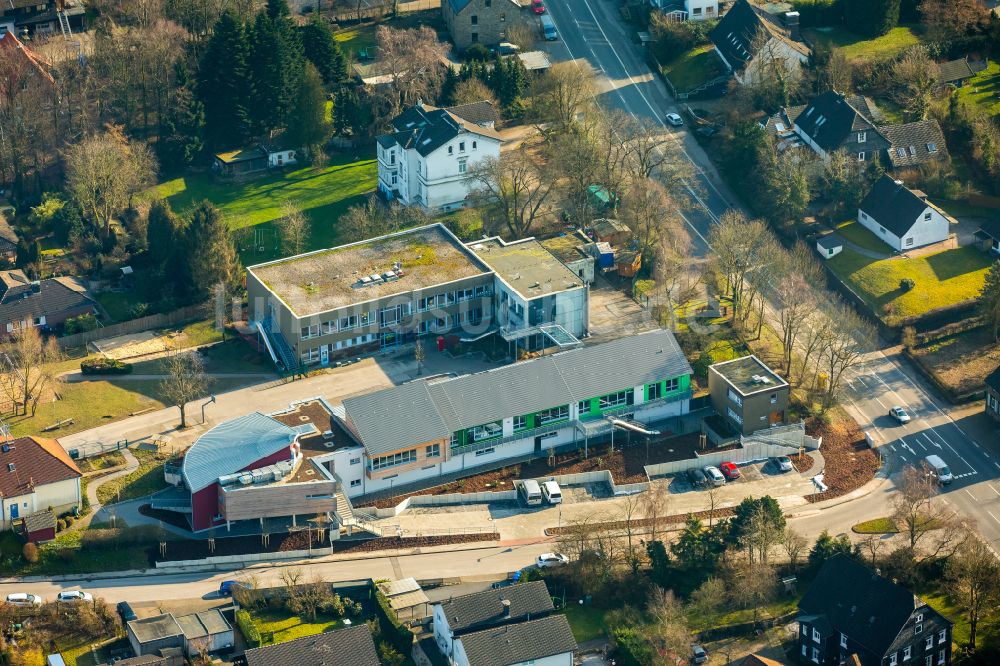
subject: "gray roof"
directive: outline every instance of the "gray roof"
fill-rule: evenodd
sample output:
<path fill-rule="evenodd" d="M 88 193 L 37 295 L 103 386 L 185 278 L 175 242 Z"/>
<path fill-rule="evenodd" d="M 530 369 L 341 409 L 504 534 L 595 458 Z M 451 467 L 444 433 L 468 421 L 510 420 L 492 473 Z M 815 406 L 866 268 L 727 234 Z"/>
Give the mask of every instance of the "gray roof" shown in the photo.
<path fill-rule="evenodd" d="M 873 218 L 877 223 L 891 232 L 901 239 L 915 224 L 919 215 L 930 205 L 911 190 L 887 175 L 883 175 L 875 184 L 860 204 L 859 208 Z"/>
<path fill-rule="evenodd" d="M 86 290 L 80 282 L 70 277 L 56 277 L 33 282 L 25 277 L 21 284 L 16 284 L 19 278 L 24 276 L 21 270 L 5 271 L 11 278 L 2 280 L 6 288 L 0 296 L 0 325 L 42 316 L 53 317 L 62 314 L 87 310 L 96 311 L 96 301 L 90 297 Z"/>
<path fill-rule="evenodd" d="M 297 639 L 264 647 L 247 650 L 245 656 L 247 666 L 380 666 L 372 636 L 366 624 Z"/>
<path fill-rule="evenodd" d="M 176 621 L 183 631 L 185 636 L 189 640 L 222 634 L 232 631 L 232 628 L 222 613 L 217 608 L 205 611 L 177 617 Z"/>
<path fill-rule="evenodd" d="M 944 83 L 955 82 L 959 82 L 972 77 L 974 73 L 966 57 L 959 59 L 945 62 L 938 65 L 939 73 L 939 80 Z"/>
<path fill-rule="evenodd" d="M 495 122 L 496 112 L 489 102 L 482 101 L 454 107 L 439 108 L 419 103 L 406 109 L 392 121 L 394 134 L 381 136 L 377 139 L 384 148 L 393 145 L 386 137 L 392 136 L 394 142 L 405 148 L 414 147 L 420 155 L 427 156 L 452 139 L 464 133 L 476 134 L 497 141 L 501 141 L 500 135 L 486 123 Z"/>
<path fill-rule="evenodd" d="M 826 151 L 836 150 L 844 143 L 849 135 L 857 131 L 879 132 L 863 112 L 869 109 L 857 109 L 853 104 L 866 99 L 862 97 L 854 97 L 849 99 L 839 92 L 828 90 L 814 97 L 802 112 L 796 116 L 794 123 L 819 146 Z"/>
<path fill-rule="evenodd" d="M 183 635 L 183 631 L 173 616 L 167 613 L 156 616 L 129 621 L 127 626 L 130 632 L 135 636 L 139 643 L 147 643 L 167 638 Z"/>
<path fill-rule="evenodd" d="M 801 42 L 791 39 L 789 31 L 778 23 L 777 19 L 758 7 L 744 0 L 738 0 L 722 18 L 709 34 L 710 39 L 727 62 L 736 69 L 740 69 L 757 54 L 752 53 L 758 35 L 763 31 L 771 38 L 778 39 L 797 51 L 806 55 L 810 53 L 808 46 Z"/>
<path fill-rule="evenodd" d="M 448 599 L 440 603 L 441 609 L 448 622 L 449 630 L 456 635 L 465 632 L 546 615 L 555 609 L 544 581 L 533 581 L 513 585 L 495 590 L 491 589 Z M 505 615 L 504 600 L 510 601 L 510 615 Z"/>
<path fill-rule="evenodd" d="M 527 414 L 670 378 L 691 374 L 691 368 L 672 334 L 665 330 L 655 330 L 601 344 L 585 346 L 483 372 L 429 384 L 419 381 L 343 400 L 345 411 L 357 435 L 369 454 L 380 454 L 447 437 L 454 432 L 515 416 Z"/>
<path fill-rule="evenodd" d="M 817 245 L 824 249 L 835 249 L 844 246 L 844 239 L 839 234 L 831 233 L 817 239 Z"/>
<path fill-rule="evenodd" d="M 947 148 L 944 136 L 938 121 L 931 119 L 903 124 L 883 126 L 878 129 L 891 144 L 887 151 L 890 162 L 894 168 L 920 165 L 932 160 L 947 158 Z"/>
<path fill-rule="evenodd" d="M 493 628 L 463 636 L 459 639 L 463 647 L 470 666 L 510 666 L 561 654 L 574 652 L 578 647 L 565 615 L 554 615 L 547 618 Z"/>
<path fill-rule="evenodd" d="M 272 455 L 292 444 L 299 432 L 295 429 L 259 412 L 255 412 L 244 416 L 221 423 L 203 434 L 186 452 L 182 466 L 182 475 L 189 490 L 193 493 L 212 484 L 221 476 L 243 470 L 261 459 Z"/>

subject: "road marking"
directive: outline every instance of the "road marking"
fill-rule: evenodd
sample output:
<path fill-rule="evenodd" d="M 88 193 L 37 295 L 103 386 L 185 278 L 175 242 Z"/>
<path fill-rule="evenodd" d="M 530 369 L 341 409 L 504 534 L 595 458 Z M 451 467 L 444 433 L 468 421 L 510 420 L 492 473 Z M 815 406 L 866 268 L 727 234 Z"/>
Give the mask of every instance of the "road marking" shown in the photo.
<path fill-rule="evenodd" d="M 879 400 L 877 396 L 872 396 L 872 397 L 883 409 L 887 409 L 886 405 Z"/>
<path fill-rule="evenodd" d="M 1000 468 L 1000 463 L 994 462 L 994 466 L 995 464 L 999 470 Z"/>
<path fill-rule="evenodd" d="M 987 484 L 988 487 L 995 493 L 999 496 L 1000 496 L 1000 490 L 998 490 L 991 484 Z"/>
<path fill-rule="evenodd" d="M 921 433 L 928 442 L 930 444 L 934 446 L 940 450 L 942 448 L 940 444 L 932 440 L 926 433 L 927 432 L 923 432 Z"/>
<path fill-rule="evenodd" d="M 864 381 L 861 376 L 858 376 L 857 379 L 861 384 L 867 388 L 869 388 L 867 383 L 865 382 Z"/>
<path fill-rule="evenodd" d="M 966 494 L 968 494 L 973 500 L 974 501 L 978 501 L 976 497 L 966 488 L 967 489 L 963 489 Z"/>
<path fill-rule="evenodd" d="M 1000 519 L 997 518 L 991 511 L 987 510 L 987 513 L 998 523 L 1000 523 Z"/>

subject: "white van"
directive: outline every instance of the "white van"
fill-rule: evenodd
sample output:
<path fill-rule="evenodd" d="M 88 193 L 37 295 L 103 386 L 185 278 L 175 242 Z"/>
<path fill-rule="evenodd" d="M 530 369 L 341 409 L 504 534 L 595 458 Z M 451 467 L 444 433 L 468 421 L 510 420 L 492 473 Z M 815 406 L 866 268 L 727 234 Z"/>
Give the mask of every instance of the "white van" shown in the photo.
<path fill-rule="evenodd" d="M 553 481 L 546 481 L 541 486 L 544 497 L 549 504 L 558 504 L 562 502 L 561 490 L 557 482 Z"/>
<path fill-rule="evenodd" d="M 935 475 L 939 483 L 945 485 L 950 484 L 953 480 L 953 476 L 950 469 L 938 455 L 929 455 L 923 460 L 928 472 Z"/>
<path fill-rule="evenodd" d="M 529 506 L 541 505 L 543 497 L 538 483 L 534 480 L 529 479 L 521 482 L 519 489 L 522 498 L 525 504 Z"/>

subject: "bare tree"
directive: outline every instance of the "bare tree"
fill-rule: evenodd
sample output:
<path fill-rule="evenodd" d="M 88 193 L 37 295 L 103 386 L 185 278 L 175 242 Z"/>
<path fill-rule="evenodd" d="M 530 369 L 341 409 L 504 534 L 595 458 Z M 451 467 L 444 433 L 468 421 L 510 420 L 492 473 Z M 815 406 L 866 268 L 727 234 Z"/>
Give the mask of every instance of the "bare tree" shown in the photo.
<path fill-rule="evenodd" d="M 458 83 L 455 87 L 452 98 L 452 102 L 456 105 L 471 103 L 482 101 L 487 101 L 497 108 L 501 107 L 495 95 L 491 89 L 478 78 L 472 77 Z"/>
<path fill-rule="evenodd" d="M 293 255 L 301 254 L 307 245 L 310 233 L 310 227 L 309 223 L 300 207 L 290 200 L 286 200 L 281 206 L 282 217 L 278 222 L 281 238 L 282 249 L 286 254 Z"/>
<path fill-rule="evenodd" d="M 470 173 L 474 188 L 469 197 L 486 204 L 491 204 L 503 224 L 516 239 L 528 236 L 554 187 L 554 178 L 538 166 L 523 147 L 502 154 L 499 158 L 487 157 L 476 164 Z"/>
<path fill-rule="evenodd" d="M 627 138 L 621 128 L 631 123 L 631 116 L 619 109 L 612 109 L 596 114 L 596 119 L 590 126 L 598 157 L 598 180 L 612 195 L 612 203 L 624 195 L 625 182 L 627 177 L 630 154 Z"/>
<path fill-rule="evenodd" d="M 873 568 L 876 566 L 878 553 L 885 545 L 885 540 L 882 534 L 868 534 L 858 542 L 857 546 L 860 551 L 864 552 L 868 555 L 870 563 Z"/>
<path fill-rule="evenodd" d="M 692 593 L 690 601 L 690 608 L 704 617 L 713 615 L 719 611 L 724 605 L 727 600 L 727 594 L 725 582 L 721 578 L 711 577 Z"/>
<path fill-rule="evenodd" d="M 938 82 L 938 69 L 927 48 L 922 45 L 916 45 L 907 50 L 900 59 L 893 64 L 892 71 L 896 93 L 896 100 L 904 110 L 907 119 L 917 121 L 925 118 L 933 100 L 933 92 Z"/>
<path fill-rule="evenodd" d="M 563 201 L 564 210 L 571 214 L 577 224 L 583 226 L 590 223 L 593 213 L 592 199 L 588 188 L 598 180 L 598 164 L 597 149 L 589 134 L 585 132 L 571 132 L 550 137 L 544 147 L 545 156 L 558 178 Z"/>
<path fill-rule="evenodd" d="M 745 608 L 753 608 L 754 612 L 753 622 L 759 622 L 761 609 L 773 600 L 777 593 L 779 585 L 775 569 L 770 565 L 759 560 L 753 563 L 745 559 L 734 563 L 729 570 L 728 575 L 731 582 L 730 589 L 733 600 L 739 605 Z"/>
<path fill-rule="evenodd" d="M 640 550 L 636 542 L 638 538 L 637 532 L 640 524 L 641 512 L 644 502 L 643 498 L 638 494 L 630 494 L 621 498 L 622 501 L 618 503 L 619 519 L 624 525 L 626 540 L 626 549 L 625 558 L 633 573 L 638 573 L 640 562 Z"/>
<path fill-rule="evenodd" d="M 792 356 L 802 328 L 807 322 L 807 316 L 816 309 L 818 301 L 816 285 L 822 285 L 822 275 L 817 264 L 809 254 L 809 249 L 800 242 L 788 256 L 783 267 L 783 275 L 778 282 L 775 296 L 778 318 L 777 322 L 782 343 L 783 359 L 783 367 L 787 376 L 791 377 L 792 365 Z"/>
<path fill-rule="evenodd" d="M 381 123 L 398 114 L 402 107 L 411 105 L 423 100 L 431 101 L 437 98 L 444 76 L 447 46 L 438 40 L 436 32 L 428 26 L 410 29 L 395 29 L 380 24 L 375 32 L 379 50 L 379 61 L 391 83 L 371 92 L 375 96 L 386 101 Z"/>
<path fill-rule="evenodd" d="M 766 223 L 760 220 L 748 221 L 743 213 L 735 209 L 731 209 L 722 215 L 718 224 L 712 227 L 709 240 L 714 252 L 713 261 L 724 281 L 723 288 L 732 301 L 733 322 L 742 327 L 746 324 L 749 310 L 762 286 L 754 274 L 776 259 L 777 244 Z"/>
<path fill-rule="evenodd" d="M 830 406 L 840 387 L 846 372 L 862 362 L 865 354 L 870 352 L 875 347 L 876 333 L 874 327 L 849 305 L 841 301 L 837 301 L 828 315 L 831 321 L 822 344 L 822 356 L 828 379 L 828 383 L 824 401 L 825 406 Z"/>
<path fill-rule="evenodd" d="M 798 562 L 808 543 L 807 539 L 800 533 L 790 526 L 786 526 L 782 535 L 781 544 L 789 560 L 790 566 L 793 574 L 796 570 Z"/>
<path fill-rule="evenodd" d="M 34 416 L 39 402 L 43 396 L 52 395 L 60 380 L 53 366 L 65 357 L 54 338 L 44 341 L 38 331 L 33 325 L 20 328 L 3 347 L 4 359 L 7 366 L 0 375 L 0 387 L 5 395 L 11 402 L 15 414 L 20 404 L 22 414 L 30 414 Z"/>
<path fill-rule="evenodd" d="M 970 526 L 943 503 L 936 501 L 938 490 L 936 477 L 922 468 L 908 466 L 903 469 L 896 483 L 897 492 L 892 501 L 893 512 L 892 517 L 897 529 L 907 539 L 909 549 L 919 561 L 948 555 L 958 550 L 968 539 L 971 532 Z"/>
<path fill-rule="evenodd" d="M 179 408 L 181 417 L 180 428 L 187 428 L 186 407 L 188 402 L 197 398 L 204 396 L 210 383 L 210 378 L 205 374 L 203 362 L 198 352 L 175 352 L 164 360 L 165 371 L 167 376 L 160 384 L 160 390 L 163 396 L 168 403 Z"/>
<path fill-rule="evenodd" d="M 943 45 L 953 40 L 964 36 L 981 24 L 988 22 L 989 18 L 989 12 L 983 5 L 976 0 L 921 0 L 919 9 L 922 20 L 927 29 L 927 34 L 930 40 Z"/>
<path fill-rule="evenodd" d="M 685 658 L 690 650 L 690 637 L 682 607 L 672 592 L 654 585 L 648 594 L 647 613 L 653 619 L 649 629 L 649 639 L 664 663 L 676 663 Z"/>
<path fill-rule="evenodd" d="M 556 134 L 568 132 L 577 121 L 578 117 L 591 106 L 597 93 L 596 76 L 592 67 L 584 61 L 573 61 L 553 64 L 545 74 L 534 81 L 529 92 L 534 118 L 541 123 L 551 123 Z"/>
<path fill-rule="evenodd" d="M 671 253 L 678 256 L 687 256 L 690 248 L 691 240 L 683 221 L 677 213 L 677 206 L 664 186 L 649 177 L 630 182 L 620 216 L 630 227 L 642 253 L 648 257 L 659 245 L 660 239 L 665 236 L 670 242 L 665 247 L 670 249 Z"/>
<path fill-rule="evenodd" d="M 318 574 L 314 573 L 312 577 L 306 582 L 301 582 L 290 589 L 288 603 L 290 610 L 300 615 L 308 616 L 315 622 L 319 611 L 331 605 L 334 601 L 334 595 L 331 585 L 322 579 Z"/>
<path fill-rule="evenodd" d="M 670 495 L 668 485 L 664 482 L 651 482 L 648 490 L 642 494 L 641 511 L 645 518 L 645 523 L 648 528 L 648 539 L 653 540 L 659 540 L 666 528 L 670 510 Z"/>
<path fill-rule="evenodd" d="M 981 619 L 992 612 L 1000 601 L 1000 565 L 991 549 L 976 536 L 972 535 L 947 561 L 945 572 L 945 580 L 949 594 L 966 613 L 970 630 L 968 650 L 973 653 L 976 649 L 978 627 Z"/>

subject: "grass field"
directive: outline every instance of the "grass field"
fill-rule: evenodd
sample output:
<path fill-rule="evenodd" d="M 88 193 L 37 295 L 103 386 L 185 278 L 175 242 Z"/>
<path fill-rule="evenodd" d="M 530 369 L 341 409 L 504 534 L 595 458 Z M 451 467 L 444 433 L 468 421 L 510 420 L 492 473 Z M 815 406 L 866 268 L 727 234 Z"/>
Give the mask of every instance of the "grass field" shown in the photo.
<path fill-rule="evenodd" d="M 875 261 L 846 248 L 827 262 L 831 269 L 881 316 L 887 303 L 895 308 L 894 316 L 900 318 L 919 315 L 931 310 L 971 299 L 977 296 L 983 286 L 990 259 L 983 253 L 973 247 L 963 247 L 912 259 L 900 257 Z M 907 278 L 914 280 L 916 286 L 908 292 L 900 289 L 900 281 Z"/>
<path fill-rule="evenodd" d="M 959 100 L 964 103 L 978 106 L 994 116 L 1000 115 L 1000 63 L 991 60 L 986 69 L 978 73 L 962 87 L 958 89 Z"/>
<path fill-rule="evenodd" d="M 837 232 L 847 240 L 865 249 L 880 253 L 887 256 L 891 253 L 891 248 L 883 242 L 869 230 L 856 221 L 850 220 L 837 226 Z"/>
<path fill-rule="evenodd" d="M 163 475 L 163 467 L 168 455 L 137 449 L 131 450 L 139 462 L 139 467 L 128 475 L 114 479 L 100 486 L 97 490 L 97 496 L 102 505 L 135 499 L 147 496 L 166 487 L 166 483 Z"/>
<path fill-rule="evenodd" d="M 919 39 L 911 27 L 901 26 L 895 28 L 885 35 L 874 39 L 867 39 L 838 27 L 820 28 L 811 29 L 805 31 L 806 36 L 829 47 L 838 49 L 847 60 L 869 60 L 887 58 L 897 55 L 908 48 L 919 43 Z"/>
<path fill-rule="evenodd" d="M 258 263 L 282 256 L 274 223 L 281 215 L 281 206 L 286 201 L 292 201 L 306 213 L 312 230 L 305 250 L 324 248 L 334 245 L 338 237 L 336 222 L 349 206 L 364 202 L 364 196 L 376 189 L 377 167 L 374 159 L 356 159 L 352 156 L 334 155 L 329 166 L 319 169 L 305 168 L 287 172 L 269 174 L 257 179 L 238 183 L 217 181 L 209 174 L 190 174 L 161 183 L 147 191 L 148 198 L 164 197 L 178 214 L 186 214 L 200 201 L 207 200 L 218 206 L 227 217 L 232 229 L 254 227 L 254 232 L 241 241 L 240 253 L 244 263 Z"/>
<path fill-rule="evenodd" d="M 313 622 L 306 618 L 269 609 L 264 611 L 256 611 L 252 613 L 253 617 L 257 624 L 261 635 L 263 645 L 280 643 L 337 629 L 343 626 L 342 620 L 321 613 L 317 615 L 317 620 Z"/>
<path fill-rule="evenodd" d="M 605 636 L 604 623 L 604 611 L 591 605 L 569 604 L 563 611 L 570 625 L 574 637 L 579 644 Z"/>
<path fill-rule="evenodd" d="M 859 534 L 877 534 L 896 533 L 898 531 L 894 522 L 891 518 L 883 517 L 861 522 L 852 527 L 853 531 Z"/>
<path fill-rule="evenodd" d="M 723 73 L 724 69 L 720 60 L 711 44 L 698 46 L 679 56 L 671 62 L 663 67 L 665 73 L 678 91 L 685 91 L 695 87 Z"/>

